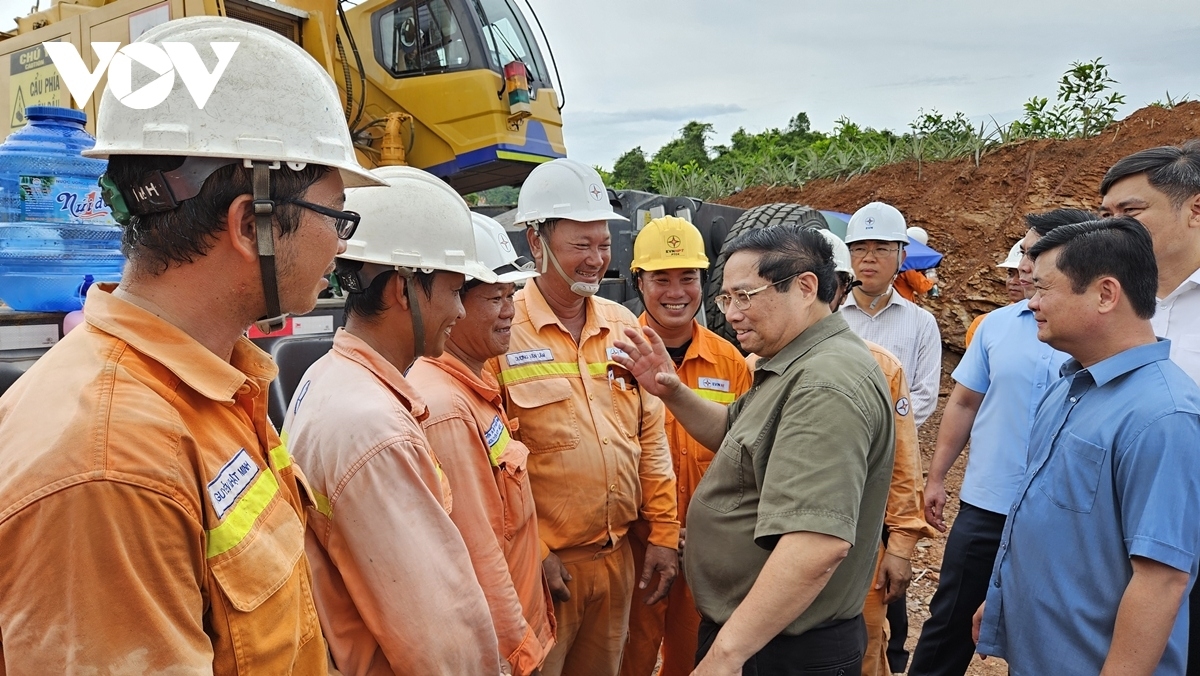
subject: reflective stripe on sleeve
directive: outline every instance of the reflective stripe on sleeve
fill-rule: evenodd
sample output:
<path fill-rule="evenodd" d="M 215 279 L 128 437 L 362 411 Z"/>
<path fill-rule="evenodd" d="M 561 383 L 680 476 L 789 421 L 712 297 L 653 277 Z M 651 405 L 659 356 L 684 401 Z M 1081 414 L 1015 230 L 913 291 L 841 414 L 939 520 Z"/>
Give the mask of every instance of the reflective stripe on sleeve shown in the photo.
<path fill-rule="evenodd" d="M 279 486 L 273 471 L 267 470 L 260 472 L 254 483 L 233 507 L 222 522 L 214 529 L 207 531 L 206 556 L 210 558 L 220 555 L 238 545 L 249 533 L 269 503 L 279 493 Z"/>
<path fill-rule="evenodd" d="M 310 489 L 312 494 L 315 505 L 314 506 L 317 511 L 328 518 L 332 518 L 332 508 L 328 497 L 314 489 Z"/>
<path fill-rule="evenodd" d="M 693 388 L 694 392 L 704 399 L 724 404 L 732 404 L 737 398 L 737 394 L 705 389 Z"/>
<path fill-rule="evenodd" d="M 489 446 L 489 456 L 492 466 L 499 467 L 498 459 L 506 448 L 511 438 L 508 430 L 505 426 L 502 430 L 498 439 Z"/>

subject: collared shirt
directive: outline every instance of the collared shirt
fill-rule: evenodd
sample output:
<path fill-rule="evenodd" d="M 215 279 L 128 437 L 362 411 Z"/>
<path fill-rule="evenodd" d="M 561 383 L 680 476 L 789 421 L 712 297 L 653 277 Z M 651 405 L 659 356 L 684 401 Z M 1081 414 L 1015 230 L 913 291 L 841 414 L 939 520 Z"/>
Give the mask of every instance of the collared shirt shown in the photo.
<path fill-rule="evenodd" d="M 675 370 L 682 382 L 702 398 L 728 405 L 750 389 L 752 381 L 750 370 L 742 355 L 732 344 L 693 320 L 692 337 L 682 362 Z M 687 507 L 703 475 L 710 465 L 714 456 L 713 451 L 706 448 L 691 437 L 668 409 L 665 424 L 672 460 L 676 475 L 679 518 L 681 526 L 686 526 Z M 646 326 L 647 318 L 644 312 L 638 320 L 642 326 Z"/>
<path fill-rule="evenodd" d="M 921 538 L 936 537 L 937 533 L 924 519 L 923 480 L 920 451 L 916 427 L 912 416 L 910 395 L 904 371 L 898 359 L 883 347 L 869 341 L 864 342 L 881 370 L 888 385 L 891 398 L 895 431 L 894 463 L 884 520 L 888 536 L 886 551 L 900 558 L 911 559 L 914 549 Z M 745 361 L 752 368 L 758 363 L 759 356 L 751 354 Z"/>
<path fill-rule="evenodd" d="M 526 469 L 528 449 L 512 437 L 495 378 L 485 370 L 481 377 L 469 371 L 462 361 L 447 351 L 438 359 L 419 358 L 406 377 L 421 392 L 429 411 L 421 424 L 454 494 L 454 507 L 450 515 L 463 536 L 477 576 L 487 598 L 501 651 L 517 676 L 527 676 L 541 665 L 554 642 L 555 622 L 542 567 L 534 501 Z"/>
<path fill-rule="evenodd" d="M 1157 336 L 1166 338 L 1171 341 L 1171 359 L 1195 381 L 1200 384 L 1200 269 L 1198 269 L 1166 297 L 1157 301 L 1156 313 L 1151 320 L 1151 324 Z"/>
<path fill-rule="evenodd" d="M 650 544 L 676 549 L 679 526 L 677 518 L 674 474 L 663 425 L 665 408 L 660 400 L 643 392 L 629 376 L 613 369 L 614 340 L 625 340 L 624 328 L 639 329 L 636 318 L 626 308 L 600 297 L 586 298 L 586 319 L 578 344 L 551 309 L 535 283 L 528 284 L 516 293 L 509 352 L 487 363 L 501 385 L 509 418 L 518 420 L 516 435 L 530 449 L 529 468 L 544 553 L 582 546 L 616 546 L 637 517 L 650 523 Z"/>
<path fill-rule="evenodd" d="M 325 674 L 329 665 L 310 591 L 311 573 L 303 555 L 305 494 L 297 484 L 302 479 L 267 418 L 267 389 L 277 370 L 268 356 L 244 338 L 236 343 L 228 363 L 175 326 L 95 285 L 88 293 L 84 323 L 43 356 L 0 400 L 0 662 L 9 674 L 106 673 Z"/>
<path fill-rule="evenodd" d="M 1143 557 L 1189 573 L 1194 582 L 1200 545 L 1200 488 L 1195 477 L 1200 476 L 1200 388 L 1169 360 L 1169 341 L 1133 347 L 1085 369 L 1071 359 L 1039 409 L 1030 441 L 1030 465 L 1007 518 L 989 589 L 977 652 L 1006 658 L 1012 675 L 1099 673 L 1110 648 L 1118 608 L 1132 575 L 1130 556 Z M 1160 676 L 1184 675 L 1187 657 L 1188 614 L 1186 593 L 1163 657 L 1154 673 Z"/>
<path fill-rule="evenodd" d="M 907 376 L 912 398 L 914 419 L 919 428 L 936 408 L 940 384 L 941 366 L 941 340 L 939 328 L 932 314 L 893 291 L 886 306 L 873 317 L 865 313 L 858 305 L 853 293 L 849 294 L 840 311 L 851 328 L 860 338 L 882 345 L 899 359 Z"/>
<path fill-rule="evenodd" d="M 1037 324 L 1026 300 L 990 312 L 951 377 L 961 385 L 984 396 L 972 426 L 968 458 L 960 498 L 971 505 L 998 514 L 1007 513 L 1025 473 L 1029 435 L 1039 405 L 1053 383 L 1058 380 L 1060 367 L 1069 357 L 1037 339 Z"/>
<path fill-rule="evenodd" d="M 701 615 L 720 624 L 726 622 L 751 589 L 779 538 L 792 532 L 813 532 L 834 536 L 852 544 L 850 552 L 809 607 L 781 633 L 796 636 L 829 621 L 851 619 L 861 612 L 874 571 L 893 466 L 894 448 L 892 402 L 882 373 L 861 340 L 850 331 L 839 311 L 811 325 L 774 356 L 757 364 L 753 389 L 729 406 L 729 429 L 690 506 L 688 543 L 684 554 L 687 579 Z"/>
<path fill-rule="evenodd" d="M 317 608 L 337 667 L 347 676 L 398 674 L 500 674 L 500 654 L 488 606 L 462 536 L 448 515 L 452 504 L 445 480 L 419 423 L 427 414 L 424 402 L 398 369 L 357 336 L 339 328 L 331 351 L 313 364 L 303 376 L 287 412 L 283 429 L 299 465 L 305 470 L 316 496 L 316 506 L 310 510 L 306 547 L 314 572 Z"/>

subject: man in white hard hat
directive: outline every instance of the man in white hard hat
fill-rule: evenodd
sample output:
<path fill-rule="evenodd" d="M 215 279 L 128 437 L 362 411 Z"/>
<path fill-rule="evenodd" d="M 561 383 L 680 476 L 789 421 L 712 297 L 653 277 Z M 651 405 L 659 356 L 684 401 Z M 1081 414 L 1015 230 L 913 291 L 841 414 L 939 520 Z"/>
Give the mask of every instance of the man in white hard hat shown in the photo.
<path fill-rule="evenodd" d="M 421 423 L 431 446 L 436 450 L 454 497 L 451 518 L 462 534 L 476 574 L 485 592 L 501 650 L 514 676 L 529 676 L 540 667 L 554 642 L 555 622 L 541 563 L 541 550 L 532 492 L 527 473 L 528 449 L 512 436 L 512 425 L 503 409 L 498 382 L 484 367 L 486 361 L 507 351 L 510 340 L 516 284 L 538 276 L 531 261 L 521 263 L 502 225 L 487 216 L 472 212 L 477 258 L 498 276 L 493 284 L 474 278 L 463 287 L 462 300 L 466 315 L 452 326 L 443 355 L 418 358 L 406 378 L 422 393 L 429 413 Z"/>
<path fill-rule="evenodd" d="M 626 220 L 612 211 L 605 186 L 595 170 L 574 160 L 561 159 L 537 166 L 520 189 L 516 221 L 527 225 L 526 236 L 541 275 L 517 293 L 509 352 L 488 363 L 502 386 L 508 417 L 520 420 L 516 435 L 530 449 L 529 472 L 536 504 L 546 576 L 555 601 L 559 640 L 541 670 L 548 676 L 612 676 L 617 673 L 626 639 L 630 603 L 634 586 L 650 592 L 648 603 L 665 597 L 677 572 L 678 525 L 674 476 L 664 430 L 664 408 L 657 398 L 647 395 L 629 373 L 612 361 L 622 329 L 638 327 L 636 318 L 623 306 L 595 296 L 611 259 L 608 220 Z M 636 572 L 627 538 L 630 525 L 639 517 L 649 523 L 649 543 L 643 568 Z"/>
<path fill-rule="evenodd" d="M 906 257 L 905 247 L 909 240 L 903 215 L 893 206 L 879 202 L 873 202 L 857 210 L 848 224 L 845 241 L 851 254 L 851 263 L 858 282 L 847 299 L 841 313 L 853 331 L 862 338 L 880 345 L 899 358 L 909 382 L 914 420 L 919 428 L 936 408 L 941 372 L 941 342 L 940 331 L 932 314 L 901 296 L 893 287 L 893 283 Z M 892 633 L 889 649 L 889 661 L 893 672 L 903 672 L 908 660 L 908 653 L 903 646 L 907 636 L 907 613 L 905 598 L 901 598 L 891 604 L 888 615 Z"/>
<path fill-rule="evenodd" d="M 188 43 L 207 59 L 213 42 L 237 45 L 202 112 L 178 77 L 162 104 L 148 109 L 127 108 L 108 87 L 99 102 L 96 146 L 86 154 L 109 159 L 104 198 L 125 228 L 123 247 L 128 263 L 118 288 L 91 287 L 85 308 L 86 330 L 71 331 L 0 400 L 0 633 L 0 670 L 9 674 L 106 673 L 325 674 L 327 653 L 311 595 L 312 576 L 303 549 L 308 490 L 267 417 L 267 390 L 277 371 L 269 357 L 243 337 L 252 322 L 312 310 L 334 258 L 354 229 L 358 216 L 343 210 L 343 186 L 379 185 L 357 162 L 335 85 L 321 66 L 296 45 L 267 29 L 231 19 L 206 17 L 169 21 L 142 34 L 139 44 Z M 160 76 L 144 68 L 133 72 L 133 90 Z"/>
<path fill-rule="evenodd" d="M 709 267 L 703 237 L 696 227 L 682 218 L 666 216 L 649 221 L 636 235 L 631 268 L 634 283 L 645 309 L 638 322 L 653 329 L 661 337 L 682 383 L 707 400 L 728 404 L 749 390 L 753 380 L 741 353 L 730 343 L 695 320 L 704 300 L 703 279 Z M 631 606 L 630 635 L 621 666 L 621 676 L 651 676 L 657 664 L 661 646 L 660 676 L 687 676 L 694 669 L 700 619 L 687 583 L 680 577 L 675 582 L 668 597 L 653 604 L 645 604 L 646 591 L 635 592 Z M 714 452 L 695 441 L 668 411 L 666 429 L 677 482 L 678 509 L 681 526 L 686 527 L 686 508 L 704 473 L 714 458 Z M 632 529 L 630 539 L 636 563 L 643 558 L 650 527 L 639 519 Z"/>
<path fill-rule="evenodd" d="M 453 496 L 420 424 L 428 414 L 420 394 L 404 375 L 419 356 L 441 356 L 450 327 L 464 314 L 459 295 L 467 276 L 493 283 L 497 276 L 477 259 L 469 207 L 451 187 L 428 173 L 409 167 L 385 167 L 373 172 L 387 187 L 348 191 L 347 206 L 362 215 L 361 227 L 338 258 L 336 273 L 346 296 L 346 327 L 335 334 L 332 350 L 309 368 L 298 385 L 284 422 L 284 435 L 310 481 L 316 503 L 310 511 L 307 549 L 314 571 L 317 606 L 336 666 L 345 674 L 501 674 L 498 642 L 486 599 L 460 532 L 450 518 Z"/>
<path fill-rule="evenodd" d="M 1059 376 L 1059 367 L 1069 356 L 1038 340 L 1035 316 L 1024 300 L 989 312 L 951 377 L 956 381 L 944 409 L 925 485 L 926 520 L 941 532 L 947 531 L 944 509 L 948 499 L 944 478 L 970 441 L 970 450 L 959 495 L 959 510 L 946 541 L 938 587 L 930 603 L 930 618 L 925 622 L 913 654 L 910 675 L 963 676 L 976 649 L 970 634 L 971 617 L 985 596 L 1008 509 L 1017 493 L 1025 470 L 1030 432 L 1038 405 Z M 1022 256 L 1043 236 L 1061 226 L 1095 219 L 1094 213 L 1072 209 L 1061 209 L 1026 216 L 1027 234 L 1018 244 L 1022 258 L 1018 265 L 1019 281 L 1028 296 L 1032 297 L 1032 262 Z"/>

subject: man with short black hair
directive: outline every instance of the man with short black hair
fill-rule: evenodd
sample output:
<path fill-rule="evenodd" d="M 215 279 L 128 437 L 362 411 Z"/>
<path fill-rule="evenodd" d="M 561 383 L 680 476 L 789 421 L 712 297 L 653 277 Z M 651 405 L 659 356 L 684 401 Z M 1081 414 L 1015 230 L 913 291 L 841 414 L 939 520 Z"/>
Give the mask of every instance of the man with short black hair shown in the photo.
<path fill-rule="evenodd" d="M 1156 335 L 1171 339 L 1171 359 L 1200 384 L 1200 140 L 1192 140 L 1180 146 L 1165 146 L 1144 150 L 1123 158 L 1110 168 L 1101 183 L 1101 213 L 1106 216 L 1131 216 L 1147 227 L 1154 241 L 1154 250 L 1159 269 L 1157 310 L 1151 322 Z M 1200 673 L 1200 591 L 1193 589 L 1190 605 L 1189 673 Z"/>
<path fill-rule="evenodd" d="M 625 353 L 615 356 L 650 393 L 661 397 L 690 435 L 706 447 L 719 449 L 689 508 L 689 543 L 684 553 L 687 578 L 702 618 L 696 674 L 810 674 L 815 667 L 850 674 L 861 670 L 866 635 L 861 612 L 873 576 L 892 470 L 894 429 L 889 386 L 864 344 L 830 308 L 837 284 L 831 246 L 818 232 L 796 226 L 777 226 L 745 233 L 728 244 L 723 289 L 715 302 L 734 328 L 742 350 L 760 355 L 752 390 L 727 407 L 701 397 L 681 383 L 666 348 L 652 328 L 625 331 L 629 341 L 616 344 Z"/>
<path fill-rule="evenodd" d="M 1200 458 L 1194 445 L 1200 436 L 1200 387 L 1169 359 L 1170 341 L 1156 339 L 1149 320 L 1154 313 L 1158 273 L 1149 232 L 1133 218 L 1114 218 L 1059 227 L 1030 248 L 1035 292 L 1029 302 L 1038 326 L 1038 338 L 1072 357 L 1038 409 L 1029 443 L 1029 464 L 1006 521 L 986 603 L 976 614 L 979 654 L 1006 658 L 1012 674 L 1184 674 L 1187 649 L 1188 613 L 1179 611 L 1195 574 L 1200 535 L 1194 525 L 1200 517 Z"/>
<path fill-rule="evenodd" d="M 984 599 L 1007 513 L 1025 471 L 1028 437 L 1039 402 L 1059 375 L 1059 366 L 1069 357 L 1037 339 L 1037 323 L 1024 300 L 990 312 L 952 375 L 956 382 L 945 407 L 925 485 L 925 519 L 944 533 L 947 527 L 942 514 L 948 498 L 944 482 L 947 474 L 970 440 L 971 448 L 960 493 L 958 514 L 945 544 L 938 587 L 930 603 L 930 616 L 923 626 L 909 672 L 914 676 L 963 676 L 976 649 L 970 634 L 971 616 Z M 1093 220 L 1092 213 L 1071 209 L 1059 209 L 1024 217 L 1029 230 L 1018 244 L 1022 252 L 1061 225 Z M 1017 268 L 1022 288 L 1032 297 L 1031 262 L 1022 256 Z"/>

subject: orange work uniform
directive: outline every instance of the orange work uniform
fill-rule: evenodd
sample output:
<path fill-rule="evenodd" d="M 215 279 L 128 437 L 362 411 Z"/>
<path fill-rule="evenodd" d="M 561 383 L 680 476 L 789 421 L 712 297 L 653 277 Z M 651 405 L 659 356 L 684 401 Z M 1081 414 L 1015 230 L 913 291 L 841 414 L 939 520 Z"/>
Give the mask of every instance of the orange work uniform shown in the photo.
<path fill-rule="evenodd" d="M 554 551 L 574 579 L 568 585 L 572 599 L 555 605 L 559 639 L 542 670 L 545 675 L 616 675 L 626 639 L 634 573 L 626 537 L 631 525 L 639 516 L 649 524 L 649 543 L 675 549 L 678 543 L 675 480 L 663 425 L 665 408 L 659 399 L 643 393 L 629 375 L 610 361 L 625 328 L 639 329 L 636 318 L 624 307 L 599 297 L 586 298 L 586 319 L 578 344 L 549 306 L 534 281 L 516 293 L 510 352 L 488 362 L 501 384 L 508 418 L 518 420 L 516 435 L 530 449 L 529 470 L 544 557 Z"/>
<path fill-rule="evenodd" d="M 911 411 L 907 381 L 899 360 L 886 349 L 874 343 L 865 341 L 887 380 L 892 398 L 895 426 L 895 455 L 894 466 L 883 523 L 888 533 L 887 553 L 909 561 L 917 543 L 923 537 L 934 537 L 938 533 L 924 520 L 923 483 L 920 451 L 915 423 Z M 868 643 L 862 670 L 863 676 L 882 676 L 890 673 L 886 657 L 886 650 L 888 637 L 884 589 L 876 589 L 873 580 L 864 603 L 864 619 L 867 625 Z M 884 552 L 881 548 L 876 568 L 877 577 Z"/>
<path fill-rule="evenodd" d="M 686 676 L 694 670 L 700 617 L 684 578 L 681 574 L 675 581 L 667 598 L 649 607 L 642 601 L 653 589 L 635 591 L 631 606 L 629 637 L 621 667 L 621 676 L 650 676 L 654 671 L 660 647 L 662 651 L 661 676 Z M 693 321 L 691 343 L 676 371 L 682 382 L 703 398 L 728 405 L 751 388 L 752 376 L 742 355 L 731 343 Z M 714 453 L 693 439 L 667 409 L 665 425 L 671 455 L 677 478 L 677 495 L 680 525 L 686 528 L 686 511 L 693 492 L 713 459 Z M 640 519 L 632 529 L 630 540 L 634 555 L 635 569 L 640 570 L 644 559 L 648 526 Z M 643 312 L 638 322 L 645 327 L 647 319 Z"/>
<path fill-rule="evenodd" d="M 329 665 L 311 593 L 311 574 L 304 552 L 304 482 L 267 418 L 267 392 L 277 370 L 268 356 L 243 337 L 235 345 L 228 363 L 177 327 L 95 285 L 86 298 L 85 323 L 50 350 L 0 400 L 0 674 L 88 673 L 326 674 Z"/>
<path fill-rule="evenodd" d="M 900 272 L 895 279 L 893 284 L 895 291 L 908 300 L 915 301 L 917 296 L 927 294 L 936 285 L 921 271 L 911 269 Z"/>
<path fill-rule="evenodd" d="M 476 574 L 486 596 L 499 642 L 500 654 L 506 658 L 515 676 L 528 676 L 541 665 L 554 642 L 554 620 L 548 587 L 543 572 L 533 496 L 527 473 L 528 448 L 512 437 L 495 378 L 486 371 L 480 376 L 471 372 L 462 361 L 448 352 L 436 359 L 422 358 L 413 365 L 407 377 L 422 393 L 429 413 L 421 424 L 454 493 L 454 509 L 449 514 L 464 538 Z"/>
<path fill-rule="evenodd" d="M 491 676 L 501 673 L 499 647 L 486 600 L 462 537 L 449 516 L 453 498 L 419 423 L 427 414 L 424 402 L 400 371 L 363 340 L 342 328 L 335 335 L 332 350 L 314 363 L 303 376 L 285 417 L 284 432 L 297 461 L 310 478 L 317 504 L 309 512 L 307 551 L 313 567 L 317 607 L 336 666 L 347 676 L 458 676 L 464 674 Z"/>

